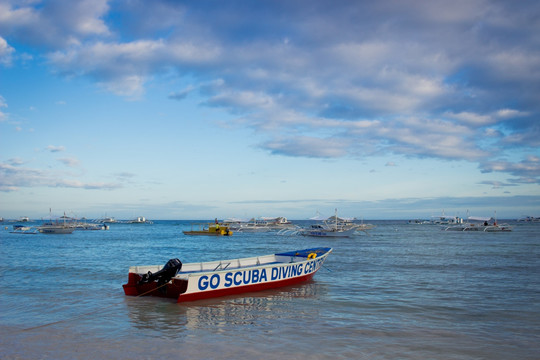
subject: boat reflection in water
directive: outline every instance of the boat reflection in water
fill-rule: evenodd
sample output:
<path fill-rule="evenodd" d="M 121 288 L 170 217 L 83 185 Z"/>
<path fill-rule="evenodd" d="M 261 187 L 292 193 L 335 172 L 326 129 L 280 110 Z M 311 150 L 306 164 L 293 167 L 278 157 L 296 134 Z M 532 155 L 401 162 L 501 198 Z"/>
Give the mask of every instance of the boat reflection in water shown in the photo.
<path fill-rule="evenodd" d="M 316 300 L 322 295 L 326 294 L 328 290 L 325 284 L 312 280 L 301 285 L 294 285 L 272 290 L 267 290 L 244 294 L 204 300 L 188 304 L 176 303 L 173 299 L 166 301 L 152 297 L 137 298 L 125 297 L 130 319 L 134 327 L 147 330 L 158 331 L 160 336 L 165 336 L 175 338 L 179 337 L 183 331 L 204 330 L 212 330 L 212 332 L 228 332 L 232 326 L 256 325 L 263 326 L 271 324 L 280 318 L 292 320 L 300 316 L 304 322 L 306 317 L 315 321 L 318 317 L 320 304 Z M 296 309 L 290 305 L 299 303 L 290 301 L 294 299 L 304 299 L 302 309 Z"/>

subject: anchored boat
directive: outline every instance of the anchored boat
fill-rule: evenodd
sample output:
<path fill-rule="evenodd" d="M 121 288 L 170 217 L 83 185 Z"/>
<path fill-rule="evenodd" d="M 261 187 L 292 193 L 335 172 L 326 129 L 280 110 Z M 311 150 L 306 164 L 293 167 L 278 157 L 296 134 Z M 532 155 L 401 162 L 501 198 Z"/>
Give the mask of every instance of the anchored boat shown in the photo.
<path fill-rule="evenodd" d="M 123 286 L 126 295 L 135 296 L 149 295 L 162 297 L 175 298 L 179 302 L 191 301 L 264 290 L 286 286 L 310 280 L 321 267 L 332 249 L 320 247 L 280 253 L 255 257 L 196 263 L 190 263 L 182 264 L 179 259 L 171 259 L 165 265 L 143 266 L 133 266 L 129 268 L 128 283 Z"/>
<path fill-rule="evenodd" d="M 216 224 L 192 224 L 191 230 L 182 232 L 186 235 L 198 235 L 221 236 L 231 236 L 233 233 L 228 225 L 224 224 L 214 223 Z"/>

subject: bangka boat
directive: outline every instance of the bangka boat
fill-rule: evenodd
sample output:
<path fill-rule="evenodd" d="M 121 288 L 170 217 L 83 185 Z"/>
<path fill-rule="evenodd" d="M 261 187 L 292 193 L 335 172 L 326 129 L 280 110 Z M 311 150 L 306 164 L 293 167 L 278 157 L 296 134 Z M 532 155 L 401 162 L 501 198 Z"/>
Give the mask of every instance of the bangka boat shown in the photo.
<path fill-rule="evenodd" d="M 17 225 L 13 225 L 13 230 L 9 232 L 11 233 L 18 234 L 35 234 L 39 233 L 38 229 L 34 227 L 29 226 Z"/>
<path fill-rule="evenodd" d="M 113 217 L 107 217 L 106 215 L 106 217 L 99 219 L 94 220 L 94 222 L 106 224 L 111 223 L 115 223 L 118 221 Z"/>
<path fill-rule="evenodd" d="M 191 231 L 182 231 L 186 235 L 197 235 L 218 236 L 230 236 L 234 233 L 232 232 L 228 225 L 224 224 L 215 223 L 213 224 L 191 224 Z"/>
<path fill-rule="evenodd" d="M 360 224 L 354 223 L 355 218 L 341 218 L 337 216 L 337 208 L 335 211 L 335 215 L 326 219 L 318 215 L 316 217 L 310 218 L 310 220 L 323 221 L 304 228 L 298 227 L 292 229 L 288 228 L 282 230 L 277 234 L 282 235 L 299 235 L 317 237 L 349 237 L 363 232 L 367 234 L 367 230 L 374 228 L 375 226 L 371 224 Z"/>
<path fill-rule="evenodd" d="M 498 224 L 496 220 L 491 217 L 479 217 L 469 216 L 467 219 L 469 222 L 444 228 L 445 231 L 457 231 L 472 232 L 476 231 L 487 232 L 508 232 L 512 231 L 513 227 L 507 224 Z"/>
<path fill-rule="evenodd" d="M 153 224 L 153 222 L 147 219 L 143 216 L 140 216 L 132 220 L 127 221 L 128 224 Z"/>
<path fill-rule="evenodd" d="M 295 227 L 287 218 L 283 217 L 261 217 L 259 218 L 251 218 L 250 220 L 246 220 L 233 218 L 224 220 L 224 223 L 229 226 L 233 230 L 237 232 L 247 233 L 256 232 L 265 232 L 278 231 L 287 228 Z"/>
<path fill-rule="evenodd" d="M 76 230 L 109 230 L 110 226 L 105 223 L 100 224 L 96 223 L 95 223 L 80 222 L 76 224 Z"/>
<path fill-rule="evenodd" d="M 162 297 L 173 298 L 180 302 L 192 301 L 258 291 L 291 285 L 310 280 L 320 268 L 328 256 L 332 252 L 332 248 L 315 248 L 284 252 L 263 256 L 206 262 L 182 264 L 179 259 L 171 259 L 165 265 L 143 266 L 133 266 L 129 268 L 128 283 L 123 285 L 124 293 L 129 296 L 139 296 L 148 295 Z"/>
<path fill-rule="evenodd" d="M 507 224 L 494 224 L 492 225 L 484 227 L 486 228 L 482 231 L 489 232 L 508 232 L 512 231 L 513 228 L 514 227 Z"/>
<path fill-rule="evenodd" d="M 47 234 L 70 234 L 74 232 L 76 228 L 75 226 L 68 224 L 57 223 L 47 222 L 36 228 L 42 233 Z"/>
<path fill-rule="evenodd" d="M 299 234 L 304 236 L 323 237 L 346 237 L 353 236 L 357 230 L 355 226 L 344 227 L 337 225 L 331 225 L 325 224 L 323 225 L 319 224 L 314 224 L 309 227 L 303 229 L 299 231 Z"/>

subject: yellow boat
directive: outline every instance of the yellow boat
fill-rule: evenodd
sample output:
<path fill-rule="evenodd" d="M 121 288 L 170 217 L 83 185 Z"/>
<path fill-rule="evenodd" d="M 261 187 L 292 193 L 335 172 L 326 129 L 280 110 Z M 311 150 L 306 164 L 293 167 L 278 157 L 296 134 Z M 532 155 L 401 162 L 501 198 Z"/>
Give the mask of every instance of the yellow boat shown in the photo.
<path fill-rule="evenodd" d="M 192 224 L 191 231 L 183 231 L 184 234 L 189 235 L 197 235 L 218 236 L 230 236 L 234 233 L 230 229 L 228 225 L 216 223 L 212 224 Z M 194 226 L 198 227 L 198 230 L 194 230 Z"/>

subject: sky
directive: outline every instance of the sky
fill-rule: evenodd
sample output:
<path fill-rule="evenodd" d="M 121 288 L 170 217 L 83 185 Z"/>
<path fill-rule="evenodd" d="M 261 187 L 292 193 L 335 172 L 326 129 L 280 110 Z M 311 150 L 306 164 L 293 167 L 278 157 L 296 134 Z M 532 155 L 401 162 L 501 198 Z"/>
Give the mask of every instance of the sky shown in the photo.
<path fill-rule="evenodd" d="M 438 215 L 518 217 L 540 214 L 540 1 L 439 0 L 425 1 L 384 0 L 380 1 L 214 1 L 0 0 L 0 218 L 46 218 L 51 214 L 93 218 L 204 219 L 238 217 L 281 216 L 296 219 L 335 214 L 362 219 L 414 219 Z"/>

